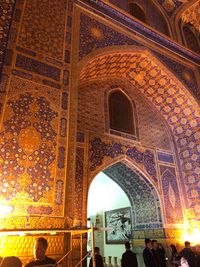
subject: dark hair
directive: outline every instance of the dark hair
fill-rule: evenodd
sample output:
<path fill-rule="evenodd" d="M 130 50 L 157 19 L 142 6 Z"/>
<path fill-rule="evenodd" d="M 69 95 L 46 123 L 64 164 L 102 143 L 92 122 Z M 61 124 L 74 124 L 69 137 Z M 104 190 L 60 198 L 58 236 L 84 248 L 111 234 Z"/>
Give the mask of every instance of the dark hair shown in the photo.
<path fill-rule="evenodd" d="M 147 238 L 146 237 L 145 242 L 146 245 L 151 242 L 151 239 Z"/>
<path fill-rule="evenodd" d="M 9 256 L 11 257 L 7 257 L 3 258 L 3 259 L 0 266 L 3 267 L 22 267 L 22 263 L 20 259 L 19 258 L 14 256 Z"/>
<path fill-rule="evenodd" d="M 175 245 L 171 244 L 170 246 L 172 250 L 172 253 L 177 253 L 177 250 Z"/>
<path fill-rule="evenodd" d="M 43 246 L 46 250 L 48 246 L 48 243 L 46 239 L 41 237 L 39 238 L 38 239 L 37 237 L 36 242 L 38 242 L 42 243 Z"/>
<path fill-rule="evenodd" d="M 94 250 L 95 252 L 99 252 L 100 248 L 99 250 L 99 247 L 95 247 Z"/>
<path fill-rule="evenodd" d="M 125 248 L 128 249 L 130 249 L 131 246 L 129 241 L 128 240 L 125 244 Z"/>
<path fill-rule="evenodd" d="M 189 241 L 185 241 L 185 246 L 190 246 L 190 242 Z"/>

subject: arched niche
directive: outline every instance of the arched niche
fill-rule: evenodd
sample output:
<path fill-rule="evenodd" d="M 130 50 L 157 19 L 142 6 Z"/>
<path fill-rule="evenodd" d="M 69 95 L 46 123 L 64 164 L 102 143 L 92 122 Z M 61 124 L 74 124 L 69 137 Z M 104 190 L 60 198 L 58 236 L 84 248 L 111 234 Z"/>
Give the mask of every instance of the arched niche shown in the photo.
<path fill-rule="evenodd" d="M 200 45 L 199 45 L 197 37 L 190 26 L 186 24 L 184 25 L 183 26 L 183 33 L 186 44 L 187 47 L 193 51 L 197 53 L 200 53 Z"/>
<path fill-rule="evenodd" d="M 138 4 L 134 3 L 130 2 L 132 3 L 129 3 L 129 10 L 130 14 L 139 20 L 145 23 L 147 23 L 146 20 L 146 16 L 144 11 Z"/>

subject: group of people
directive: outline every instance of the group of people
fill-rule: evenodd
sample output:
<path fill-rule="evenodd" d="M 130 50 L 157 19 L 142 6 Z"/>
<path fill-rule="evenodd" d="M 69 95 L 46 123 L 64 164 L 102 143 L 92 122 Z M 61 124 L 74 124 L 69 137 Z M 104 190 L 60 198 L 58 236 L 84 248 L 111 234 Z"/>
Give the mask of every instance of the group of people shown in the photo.
<path fill-rule="evenodd" d="M 33 260 L 24 266 L 26 267 L 43 266 L 45 265 L 49 267 L 53 267 L 56 266 L 56 262 L 55 260 L 51 258 L 46 256 L 46 252 L 48 245 L 47 241 L 45 238 L 39 237 L 41 238 L 36 239 L 34 246 L 34 260 Z M 20 259 L 18 257 L 12 256 L 11 257 L 7 257 L 3 258 L 1 262 L 0 267 L 22 267 L 22 263 Z"/>
<path fill-rule="evenodd" d="M 168 251 L 165 250 L 161 243 L 158 243 L 157 240 L 151 240 L 147 238 L 145 241 L 145 248 L 143 251 L 143 255 L 144 263 L 146 267 L 200 267 L 200 265 L 196 262 L 195 264 L 195 255 L 190 246 L 190 242 L 186 241 L 185 244 L 185 248 L 178 253 L 175 245 L 170 245 Z M 126 242 L 125 247 L 126 251 L 122 254 L 121 267 L 138 267 L 138 264 L 136 255 L 131 249 L 130 242 Z M 99 252 L 99 248 L 96 246 L 94 250 L 95 254 L 95 261 L 96 267 L 103 267 L 103 259 Z M 89 267 L 93 267 L 92 259 L 91 257 Z"/>
<path fill-rule="evenodd" d="M 195 267 L 195 255 L 190 246 L 190 242 L 188 241 L 185 242 L 185 247 L 179 254 L 177 251 L 175 246 L 174 245 L 170 245 L 170 251 L 169 249 L 167 254 L 163 246 L 155 240 L 145 239 L 145 248 L 143 252 L 143 256 L 144 262 L 146 267 Z"/>
<path fill-rule="evenodd" d="M 166 256 L 167 255 L 162 245 L 155 240 L 145 239 L 145 248 L 143 252 L 143 256 L 144 262 L 146 267 L 195 267 L 195 255 L 190 246 L 190 242 L 186 241 L 185 243 L 185 247 L 179 254 L 174 245 L 170 245 L 170 253 Z M 48 245 L 47 240 L 41 237 L 36 240 L 34 247 L 34 260 L 25 265 L 25 267 L 46 266 L 51 267 L 56 267 L 56 261 L 51 258 L 46 256 L 46 252 Z M 138 264 L 136 255 L 131 249 L 130 242 L 126 242 L 125 247 L 126 251 L 122 255 L 121 267 L 138 267 Z M 0 267 L 22 267 L 22 263 L 20 259 L 16 257 L 12 256 L 3 258 L 0 264 Z M 94 250 L 95 254 L 95 261 L 96 267 L 103 267 L 103 259 L 99 252 L 99 248 L 96 246 Z M 90 261 L 89 267 L 93 267 L 93 262 L 92 257 Z M 197 264 L 196 267 L 200 267 Z"/>

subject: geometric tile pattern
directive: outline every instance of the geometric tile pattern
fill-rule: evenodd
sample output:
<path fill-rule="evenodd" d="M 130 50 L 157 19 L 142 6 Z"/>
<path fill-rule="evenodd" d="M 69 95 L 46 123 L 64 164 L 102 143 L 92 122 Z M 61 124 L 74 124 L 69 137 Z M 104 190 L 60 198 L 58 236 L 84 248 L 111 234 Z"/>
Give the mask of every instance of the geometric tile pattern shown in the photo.
<path fill-rule="evenodd" d="M 1 141 L 0 150 L 0 159 L 1 163 L 0 170 L 1 181 L 0 179 L 1 194 L 0 198 L 3 200 L 8 200 L 31 201 L 35 202 L 39 201 L 52 202 L 53 193 L 52 193 L 55 175 L 52 171 L 52 167 L 55 163 L 56 156 L 55 152 L 56 144 L 55 140 L 57 135 L 52 123 L 54 119 L 58 117 L 57 112 L 53 111 L 49 103 L 44 97 L 36 96 L 29 93 L 18 95 L 15 99 L 10 99 L 7 103 L 7 110 L 6 108 L 3 124 L 3 129 L 0 134 Z"/>
<path fill-rule="evenodd" d="M 118 76 L 118 78 L 127 79 L 148 99 L 164 118 L 168 124 L 174 137 L 177 148 L 180 161 L 182 185 L 184 190 L 187 192 L 188 203 L 190 208 L 194 208 L 196 214 L 200 214 L 200 185 L 199 181 L 200 169 L 200 157 L 198 156 L 200 152 L 200 117 L 198 105 L 179 81 L 156 59 L 148 52 L 132 51 L 134 52 L 114 52 L 108 55 L 102 55 L 91 60 L 81 72 L 80 77 L 81 81 L 88 81 L 92 79 L 101 79 Z M 197 195 L 193 194 L 193 187 L 197 187 Z M 115 62 L 113 64 L 113 58 L 115 58 Z"/>
<path fill-rule="evenodd" d="M 85 56 L 94 51 L 100 48 L 103 48 L 109 46 L 130 45 L 143 46 L 138 42 L 133 39 L 129 38 L 124 34 L 122 34 L 108 26 L 101 23 L 97 20 L 91 18 L 81 12 L 80 17 L 80 32 L 79 39 L 80 37 L 79 48 L 79 59 L 81 59 Z M 199 100 L 200 98 L 200 91 L 197 84 L 193 71 L 189 68 L 178 62 L 174 60 L 157 52 L 152 50 L 152 52 L 156 54 L 167 66 L 170 70 L 174 72 L 188 87 Z M 149 11 L 150 16 L 153 16 L 152 20 L 155 24 L 155 16 L 159 16 L 154 9 Z M 167 25 L 163 22 L 163 29 L 159 29 L 162 31 L 167 32 Z M 153 9 L 155 8 L 148 3 L 148 8 Z M 160 28 L 162 23 L 157 23 Z"/>
<path fill-rule="evenodd" d="M 125 35 L 124 35 L 101 23 L 96 20 L 89 17 L 82 13 L 80 15 L 80 34 L 79 39 L 80 37 L 79 46 L 79 60 L 83 58 L 83 57 L 91 52 L 95 49 L 113 45 L 124 45 L 128 44 L 133 45 L 138 45 L 138 43 Z"/>
<path fill-rule="evenodd" d="M 171 223 L 176 223 L 180 222 L 180 224 L 183 220 L 183 216 L 181 206 L 182 206 L 176 176 L 175 169 L 176 168 L 162 165 L 159 165 L 160 169 L 161 179 L 162 183 L 163 195 L 165 206 L 164 204 L 165 216 L 166 222 L 170 224 Z"/>
<path fill-rule="evenodd" d="M 78 94 L 78 128 L 80 132 L 87 131 L 94 131 L 99 133 L 97 134 L 104 134 L 104 132 L 110 133 L 109 127 L 108 96 L 113 89 L 114 88 L 122 90 L 132 101 L 134 103 L 133 107 L 133 113 L 136 120 L 137 130 L 140 143 L 145 146 L 158 148 L 170 151 L 172 147 L 169 136 L 169 131 L 165 121 L 163 119 L 158 112 L 156 112 L 144 98 L 140 91 L 129 83 L 123 81 L 115 78 L 116 79 L 107 79 L 103 80 L 91 81 L 88 83 L 80 84 Z M 113 58 L 113 63 L 117 63 L 118 57 Z M 130 137 L 125 134 L 123 136 L 126 138 L 133 139 L 132 136 Z M 122 136 L 120 131 L 118 135 Z"/>
<path fill-rule="evenodd" d="M 146 148 L 143 149 L 140 147 L 124 145 L 124 147 L 119 141 L 118 143 L 113 141 L 110 143 L 106 143 L 99 138 L 94 138 L 90 140 L 89 159 L 89 170 L 92 172 L 96 170 L 103 162 L 105 158 L 109 158 L 113 159 L 123 155 L 128 157 L 136 163 L 144 172 L 148 174 L 154 183 L 157 183 L 157 176 L 155 163 L 154 154 L 151 150 L 145 149 Z"/>
<path fill-rule="evenodd" d="M 157 192 L 152 185 L 142 174 L 137 171 L 130 165 L 126 165 L 126 163 L 120 162 L 107 168 L 104 172 L 107 175 L 119 185 L 124 191 L 128 197 L 130 201 L 132 209 L 133 226 L 134 230 L 139 229 L 145 229 L 154 228 L 154 229 L 163 227 L 161 215 L 161 211 L 160 204 Z"/>
<path fill-rule="evenodd" d="M 1 1 L 0 8 L 0 78 L 1 76 L 1 75 L 3 64 L 4 57 L 7 45 L 9 31 L 13 13 L 14 8 L 15 4 L 15 0 L 9 0 L 5 1 Z"/>
<path fill-rule="evenodd" d="M 11 80 L 5 108 L 0 134 L 0 185 L 1 191 L 0 202 L 3 204 L 5 200 L 9 200 L 12 210 L 10 221 L 7 221 L 4 217 L 0 223 L 1 225 L 13 228 L 34 228 L 37 223 L 37 228 L 47 226 L 47 218 L 44 223 L 43 215 L 59 216 L 63 216 L 64 185 L 65 161 L 66 152 L 65 151 L 65 142 L 61 147 L 59 132 L 59 113 L 61 101 L 61 93 L 52 88 L 25 80 L 20 78 L 12 77 Z M 53 217 L 49 216 L 48 223 L 50 227 L 59 228 L 63 228 L 63 218 L 57 220 Z M 34 219 L 30 216 L 30 221 L 25 217 L 30 214 L 34 214 Z"/>
<path fill-rule="evenodd" d="M 66 0 L 60 0 L 42 1 L 38 0 L 32 1 L 26 1 L 26 3 L 22 23 L 19 36 L 19 45 L 28 49 L 33 50 L 39 53 L 42 53 L 51 57 L 59 59 L 62 59 L 63 55 L 63 50 L 65 27 L 66 5 Z"/>

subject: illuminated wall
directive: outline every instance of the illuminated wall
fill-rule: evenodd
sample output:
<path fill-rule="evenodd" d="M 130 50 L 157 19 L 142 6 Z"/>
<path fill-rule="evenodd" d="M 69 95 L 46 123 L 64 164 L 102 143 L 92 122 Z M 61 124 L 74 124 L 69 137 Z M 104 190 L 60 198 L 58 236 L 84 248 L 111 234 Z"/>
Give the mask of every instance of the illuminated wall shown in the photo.
<path fill-rule="evenodd" d="M 168 228 L 165 233 L 168 240 L 181 240 L 182 234 L 177 231 L 179 226 L 191 226 L 188 231 L 198 225 L 200 216 L 199 151 L 199 87 L 198 69 L 195 64 L 199 63 L 199 56 L 191 53 L 165 37 L 136 23 L 122 12 L 114 10 L 101 1 L 74 1 L 69 0 L 35 1 L 10 1 L 0 7 L 4 15 L 0 21 L 5 35 L 0 35 L 1 50 L 0 63 L 1 72 L 0 101 L 0 224 L 2 229 L 19 229 L 79 227 L 86 225 L 87 211 L 87 197 L 89 185 L 96 174 L 120 161 L 129 164 L 130 173 L 137 170 L 158 193 L 159 201 L 157 207 L 161 207 L 163 229 Z M 135 104 L 139 135 L 138 140 L 123 133 L 117 135 L 109 132 L 107 96 L 111 89 L 121 87 Z M 24 239 L 20 237 L 13 247 L 6 250 L 25 258 L 31 257 L 32 240 L 22 253 L 18 248 Z M 63 254 L 64 246 L 63 236 L 58 236 L 59 251 L 49 253 L 56 256 Z M 149 232 L 144 229 L 138 233 L 138 240 L 142 240 L 146 234 L 161 233 L 153 228 Z M 74 258 L 79 260 L 80 241 L 77 237 L 73 242 L 76 252 Z M 106 18 L 101 14 L 107 14 Z M 173 211 L 168 213 L 169 208 Z"/>

